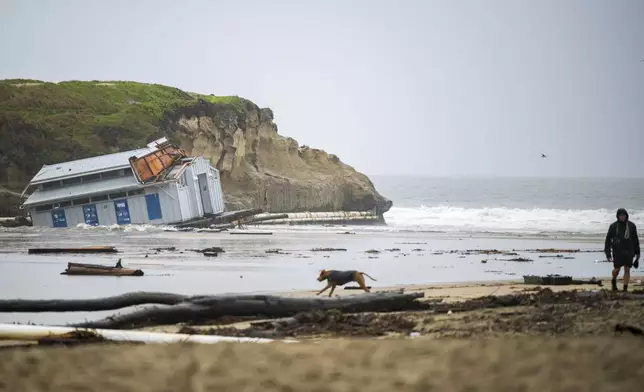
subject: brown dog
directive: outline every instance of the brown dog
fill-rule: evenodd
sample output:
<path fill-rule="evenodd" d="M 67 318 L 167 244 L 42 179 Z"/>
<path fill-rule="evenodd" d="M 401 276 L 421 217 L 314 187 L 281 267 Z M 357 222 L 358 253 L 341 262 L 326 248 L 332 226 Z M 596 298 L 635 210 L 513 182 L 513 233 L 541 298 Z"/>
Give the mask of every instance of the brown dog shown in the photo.
<path fill-rule="evenodd" d="M 354 270 L 345 271 L 333 270 L 321 270 L 317 280 L 320 281 L 327 280 L 327 286 L 315 295 L 318 295 L 330 288 L 331 288 L 329 295 L 330 298 L 336 286 L 341 286 L 350 282 L 357 282 L 362 289 L 366 292 L 370 292 L 369 288 L 366 288 L 364 276 L 366 276 L 375 281 L 377 280 L 363 272 L 361 272 Z"/>

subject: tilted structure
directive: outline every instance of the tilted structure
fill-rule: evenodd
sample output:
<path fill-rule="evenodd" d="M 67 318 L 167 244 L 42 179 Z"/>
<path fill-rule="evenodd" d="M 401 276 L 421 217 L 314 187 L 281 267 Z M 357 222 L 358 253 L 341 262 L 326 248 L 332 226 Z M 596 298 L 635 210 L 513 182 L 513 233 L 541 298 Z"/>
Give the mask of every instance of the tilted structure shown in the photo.
<path fill-rule="evenodd" d="M 34 226 L 57 227 L 69 227 L 81 224 L 95 225 L 160 224 L 172 224 L 196 219 L 204 216 L 220 214 L 224 211 L 224 200 L 218 170 L 210 165 L 210 161 L 203 157 L 188 157 L 182 149 L 163 138 L 149 144 L 144 148 L 50 165 L 44 165 L 29 183 L 23 193 L 32 192 L 22 206 L 30 213 Z"/>

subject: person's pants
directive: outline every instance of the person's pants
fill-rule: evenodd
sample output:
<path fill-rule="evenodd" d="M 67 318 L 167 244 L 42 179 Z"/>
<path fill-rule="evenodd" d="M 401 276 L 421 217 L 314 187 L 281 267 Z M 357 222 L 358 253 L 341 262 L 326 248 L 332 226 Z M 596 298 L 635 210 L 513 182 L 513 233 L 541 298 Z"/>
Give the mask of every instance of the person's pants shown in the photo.
<path fill-rule="evenodd" d="M 632 268 L 633 264 L 633 258 L 635 257 L 615 257 L 613 261 L 614 268 L 617 269 L 623 267 L 627 267 Z"/>

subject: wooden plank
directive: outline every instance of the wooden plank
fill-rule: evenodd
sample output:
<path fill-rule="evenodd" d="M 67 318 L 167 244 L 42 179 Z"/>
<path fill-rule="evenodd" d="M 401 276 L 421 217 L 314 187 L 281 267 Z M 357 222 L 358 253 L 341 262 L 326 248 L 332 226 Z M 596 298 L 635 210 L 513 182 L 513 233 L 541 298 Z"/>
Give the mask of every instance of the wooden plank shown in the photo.
<path fill-rule="evenodd" d="M 118 250 L 113 246 L 88 246 L 90 247 L 70 248 L 31 248 L 28 250 L 28 254 L 38 254 L 61 253 L 118 253 Z"/>
<path fill-rule="evenodd" d="M 240 231 L 238 232 L 230 232 L 231 235 L 271 235 L 274 233 L 270 232 L 248 232 Z"/>

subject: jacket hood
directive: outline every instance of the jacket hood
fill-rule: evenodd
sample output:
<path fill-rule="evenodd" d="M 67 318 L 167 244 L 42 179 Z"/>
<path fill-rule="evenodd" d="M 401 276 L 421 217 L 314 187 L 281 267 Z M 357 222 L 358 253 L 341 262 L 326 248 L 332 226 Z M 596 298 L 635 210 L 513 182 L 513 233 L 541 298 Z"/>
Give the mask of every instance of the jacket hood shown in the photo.
<path fill-rule="evenodd" d="M 625 214 L 626 216 L 626 220 L 630 219 L 629 218 L 629 216 L 627 210 L 623 208 L 619 208 L 617 211 L 616 216 L 619 220 L 619 215 L 621 214 Z"/>

